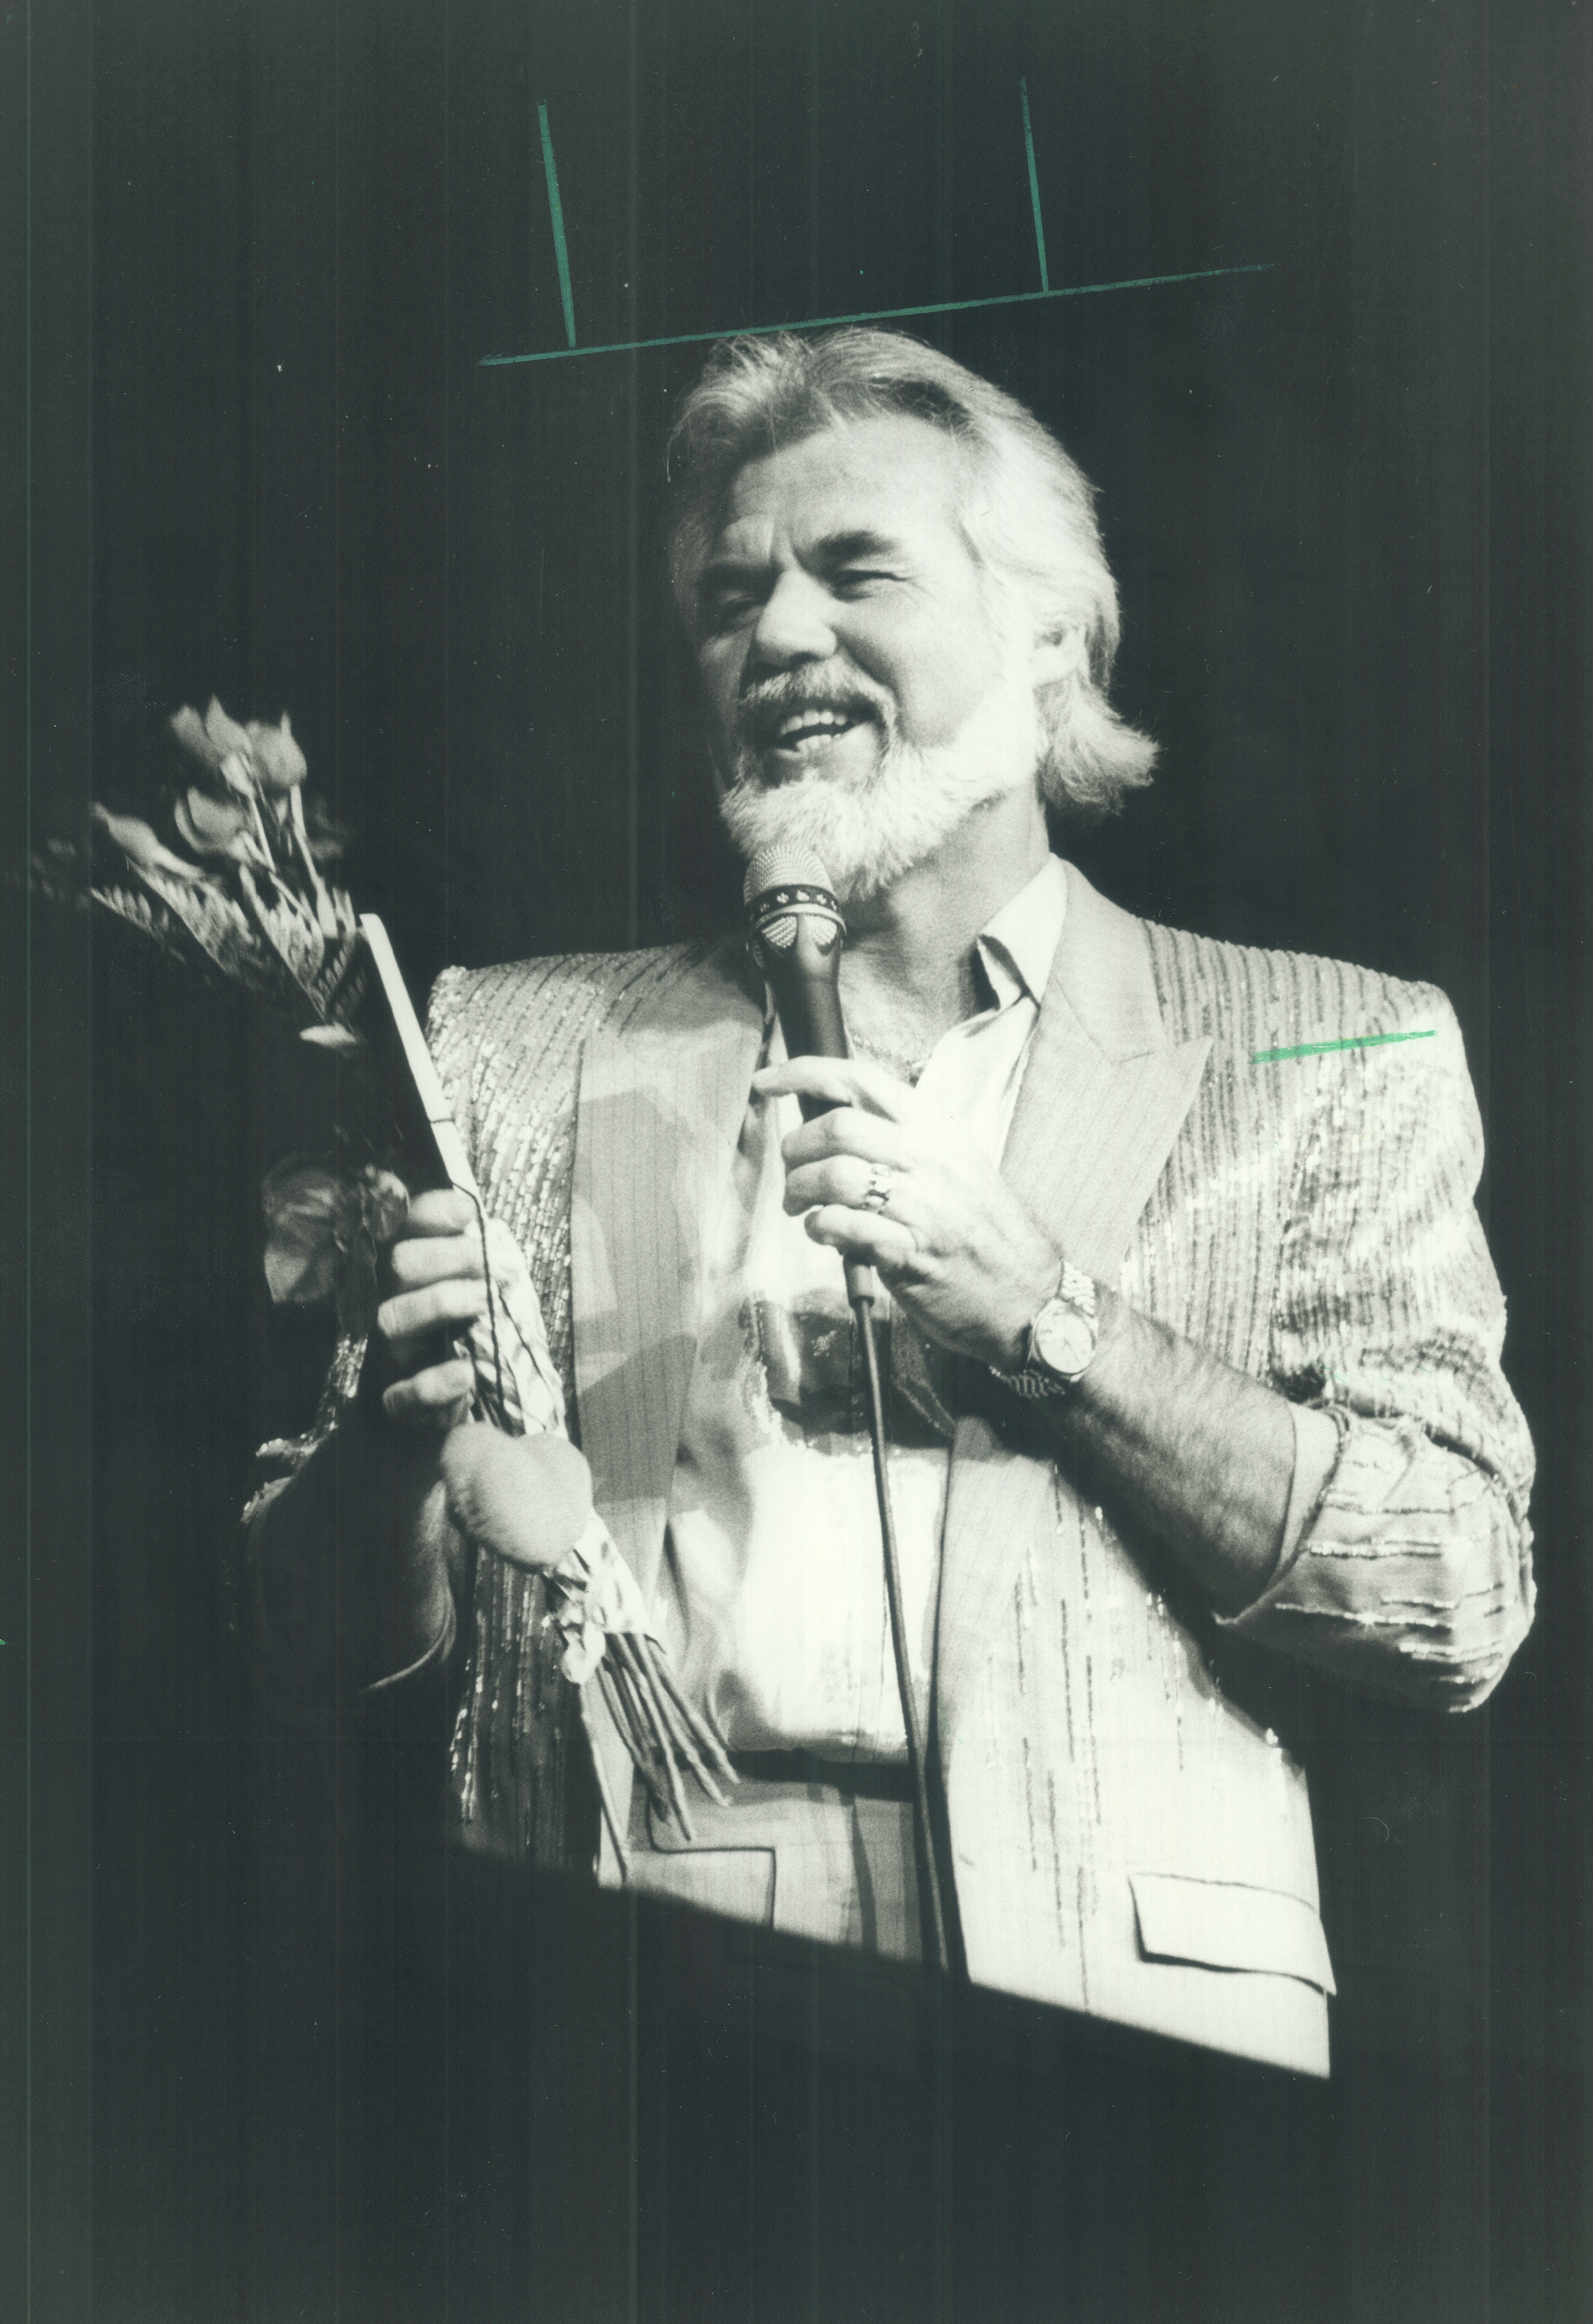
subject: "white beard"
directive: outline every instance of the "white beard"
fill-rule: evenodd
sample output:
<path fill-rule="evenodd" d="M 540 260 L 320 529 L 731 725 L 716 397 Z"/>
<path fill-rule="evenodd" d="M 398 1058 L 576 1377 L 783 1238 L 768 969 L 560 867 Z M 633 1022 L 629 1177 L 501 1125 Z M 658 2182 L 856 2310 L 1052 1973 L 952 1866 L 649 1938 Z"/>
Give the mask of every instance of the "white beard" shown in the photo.
<path fill-rule="evenodd" d="M 888 717 L 885 744 L 874 767 L 861 779 L 833 778 L 818 771 L 773 786 L 764 784 L 755 750 L 737 750 L 734 780 L 720 799 L 721 816 L 732 843 L 746 861 L 769 845 L 816 853 L 840 899 L 862 899 L 882 891 L 943 846 L 976 809 L 1034 780 L 1042 746 L 1034 692 L 1021 679 L 995 687 L 951 742 L 923 750 L 904 741 L 893 716 Z"/>

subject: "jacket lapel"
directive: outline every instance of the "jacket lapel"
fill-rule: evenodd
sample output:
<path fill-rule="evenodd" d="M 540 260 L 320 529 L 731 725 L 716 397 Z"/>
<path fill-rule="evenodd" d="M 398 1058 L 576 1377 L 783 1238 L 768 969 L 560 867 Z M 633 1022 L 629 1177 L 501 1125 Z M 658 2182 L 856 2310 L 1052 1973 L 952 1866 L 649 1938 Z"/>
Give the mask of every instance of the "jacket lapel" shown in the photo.
<path fill-rule="evenodd" d="M 725 947 L 689 970 L 622 1028 L 606 1028 L 586 1041 L 580 1067 L 572 1207 L 572 1259 L 576 1411 L 581 1445 L 593 1468 L 596 1498 L 620 1548 L 649 1601 L 658 1576 L 665 1514 L 699 1330 L 703 1248 L 726 1190 L 763 1028 L 761 1010 L 739 980 L 740 947 Z"/>
<path fill-rule="evenodd" d="M 1137 920 L 1103 899 L 1071 865 L 1064 926 L 1003 1160 L 1003 1174 L 1073 1264 L 1115 1286 L 1132 1233 L 1194 1097 L 1211 1047 L 1210 1038 L 1171 1043 L 1162 1020 L 1146 939 Z M 981 1640 L 1005 1596 L 1053 1485 L 1049 1465 L 1006 1447 L 989 1421 L 972 1416 L 960 1422 L 953 1448 L 944 1541 L 936 1662 L 937 1717 L 944 1750 L 953 1729 L 959 1695 L 981 1653 Z"/>

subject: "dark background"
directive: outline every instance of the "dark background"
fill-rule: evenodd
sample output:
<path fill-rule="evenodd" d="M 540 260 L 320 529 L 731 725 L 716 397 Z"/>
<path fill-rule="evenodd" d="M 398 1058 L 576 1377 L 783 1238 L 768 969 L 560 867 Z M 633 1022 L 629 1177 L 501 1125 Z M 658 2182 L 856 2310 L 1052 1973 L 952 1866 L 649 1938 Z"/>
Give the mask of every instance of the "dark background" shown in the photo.
<path fill-rule="evenodd" d="M 81 0 L 0 9 L 0 389 L 4 410 L 0 2305 L 8 2315 L 187 2320 L 398 2315 L 1572 2319 L 1593 2299 L 1589 2246 L 1589 1501 L 1584 1323 L 1590 100 L 1588 15 L 1576 0 L 1128 0 L 1110 9 L 926 0 Z M 403 1782 L 262 1743 L 225 1630 L 217 1573 L 254 1443 L 304 1421 L 320 1351 L 315 1333 L 262 1310 L 255 1188 L 316 1102 L 298 1059 L 226 1002 L 144 961 L 107 926 L 27 902 L 30 844 L 82 833 L 89 798 L 132 804 L 161 770 L 163 719 L 215 691 L 236 716 L 292 715 L 315 784 L 355 835 L 350 884 L 385 916 L 417 991 L 444 961 L 655 942 L 723 927 L 734 878 L 716 831 L 661 574 L 663 445 L 703 350 L 690 346 L 483 369 L 485 356 L 564 344 L 536 105 L 547 101 L 567 229 L 577 337 L 585 344 L 1032 290 L 1039 283 L 1017 95 L 1027 73 L 1053 285 L 1264 265 L 1265 272 L 929 318 L 911 325 L 1031 402 L 1100 485 L 1108 551 L 1122 591 L 1119 697 L 1161 740 L 1161 770 L 1119 824 L 1078 842 L 1079 860 L 1117 900 L 1179 926 L 1342 955 L 1441 984 L 1451 996 L 1490 1135 L 1482 1204 L 1510 1305 L 1507 1366 L 1540 1448 L 1538 1626 L 1483 1714 L 1440 1724 L 1301 1687 L 1293 1740 L 1308 1759 L 1340 1987 L 1331 2094 L 1291 2092 L 1175 2053 L 1066 2052 L 1055 2029 L 965 2024 L 949 2046 L 898 1996 L 900 2038 L 848 2045 L 781 2030 L 675 2034 L 691 1945 L 620 1923 L 475 1894 L 431 1865 L 406 1905 Z"/>

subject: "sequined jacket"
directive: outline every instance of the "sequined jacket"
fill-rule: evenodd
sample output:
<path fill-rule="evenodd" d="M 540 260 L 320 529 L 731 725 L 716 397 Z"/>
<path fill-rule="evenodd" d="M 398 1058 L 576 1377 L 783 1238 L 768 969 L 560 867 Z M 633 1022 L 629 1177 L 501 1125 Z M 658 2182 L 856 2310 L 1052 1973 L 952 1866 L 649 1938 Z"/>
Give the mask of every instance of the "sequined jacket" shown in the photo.
<path fill-rule="evenodd" d="M 1073 1259 L 1204 1349 L 1335 1419 L 1340 1452 L 1294 1564 L 1231 1626 L 1187 1601 L 999 1410 L 965 1413 L 953 1445 L 936 1637 L 935 1716 L 962 1923 L 972 1976 L 996 1987 L 1315 2071 L 1326 2070 L 1326 1955 L 1304 1777 L 1281 1740 L 1222 1683 L 1229 1651 L 1253 1640 L 1391 1698 L 1463 1710 L 1488 1692 L 1531 1619 L 1528 1435 L 1499 1369 L 1504 1306 L 1472 1204 L 1482 1141 L 1458 1026 L 1441 993 L 1333 961 L 1232 946 L 1132 919 L 1069 870 L 1069 909 L 1002 1167 Z M 678 1426 L 694 1357 L 697 1251 L 729 1171 L 762 1026 L 738 949 L 679 948 L 445 972 L 433 995 L 429 1038 L 489 1207 L 513 1230 L 529 1259 L 601 1509 L 646 1591 L 657 1581 Z M 566 1813 L 571 1708 L 539 1631 L 539 1584 L 482 1559 L 461 1609 L 468 1661 L 455 1744 L 454 1808 L 465 1843 L 553 1862 L 593 1856 Z M 616 1748 L 610 1775 L 626 1788 L 631 1768 Z"/>

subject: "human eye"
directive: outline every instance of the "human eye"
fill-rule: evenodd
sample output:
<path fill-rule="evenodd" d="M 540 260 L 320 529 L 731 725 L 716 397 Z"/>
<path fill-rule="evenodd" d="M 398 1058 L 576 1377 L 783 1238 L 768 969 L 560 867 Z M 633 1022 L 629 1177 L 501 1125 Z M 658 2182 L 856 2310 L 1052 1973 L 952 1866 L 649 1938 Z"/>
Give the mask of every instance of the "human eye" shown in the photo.
<path fill-rule="evenodd" d="M 849 595 L 865 595 L 890 584 L 897 576 L 890 568 L 872 563 L 847 563 L 833 575 L 833 585 L 840 594 Z"/>
<path fill-rule="evenodd" d="M 704 626 L 710 634 L 723 634 L 733 630 L 755 615 L 759 600 L 753 589 L 745 582 L 724 578 L 713 582 L 703 592 L 701 605 Z"/>

